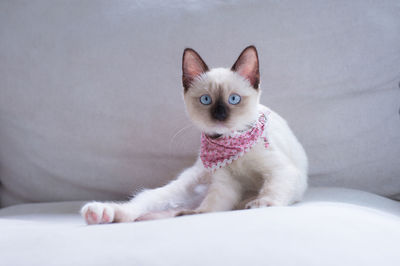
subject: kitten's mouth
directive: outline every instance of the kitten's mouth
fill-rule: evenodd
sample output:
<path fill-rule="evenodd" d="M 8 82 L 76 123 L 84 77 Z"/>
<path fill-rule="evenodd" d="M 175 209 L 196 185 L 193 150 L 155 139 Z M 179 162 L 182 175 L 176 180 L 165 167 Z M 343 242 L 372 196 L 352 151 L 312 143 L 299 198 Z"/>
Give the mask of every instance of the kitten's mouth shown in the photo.
<path fill-rule="evenodd" d="M 229 135 L 236 132 L 237 133 L 241 133 L 246 131 L 250 129 L 253 125 L 251 124 L 239 127 L 231 127 L 225 124 L 221 123 L 217 123 L 211 130 L 203 131 L 208 137 L 212 139 L 216 139 L 220 137 L 225 135 Z"/>
<path fill-rule="evenodd" d="M 217 133 L 209 135 L 207 134 L 208 137 L 212 139 L 216 139 L 222 136 L 222 134 L 218 134 Z"/>
<path fill-rule="evenodd" d="M 231 130 L 231 128 L 227 125 L 223 123 L 219 122 L 220 123 L 216 123 L 216 124 L 213 128 L 213 129 L 206 133 L 206 135 L 212 138 L 217 138 L 225 134 L 228 134 Z"/>

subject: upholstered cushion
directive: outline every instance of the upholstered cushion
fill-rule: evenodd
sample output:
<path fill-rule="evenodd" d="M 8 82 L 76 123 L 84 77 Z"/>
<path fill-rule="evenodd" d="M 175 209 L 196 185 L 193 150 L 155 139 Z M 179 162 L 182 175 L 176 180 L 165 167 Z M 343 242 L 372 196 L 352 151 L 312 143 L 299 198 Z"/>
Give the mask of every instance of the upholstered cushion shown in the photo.
<path fill-rule="evenodd" d="M 197 215 L 147 222 L 86 226 L 77 211 L 82 203 L 73 202 L 22 204 L 0 210 L 0 245 L 2 265 L 123 265 L 241 265 L 318 266 L 323 265 L 334 266 L 353 265 L 374 266 L 378 265 L 397 266 L 400 259 L 398 244 L 400 236 L 400 203 L 365 192 L 351 190 L 318 188 L 308 191 L 305 201 L 292 207 L 277 207 Z"/>
<path fill-rule="evenodd" d="M 210 66 L 231 66 L 241 50 L 249 44 L 256 44 L 260 53 L 262 102 L 286 118 L 307 151 L 310 161 L 310 179 L 312 184 L 352 187 L 392 196 L 400 192 L 400 123 L 399 119 L 400 43 L 400 3 L 396 1 L 277 1 L 93 1 L 81 2 L 40 0 L 36 1 L 0 1 L 0 199 L 3 206 L 21 202 L 90 199 L 122 199 L 141 187 L 155 187 L 165 183 L 194 161 L 199 148 L 199 132 L 191 126 L 184 109 L 180 76 L 182 50 L 187 46 L 195 48 Z"/>

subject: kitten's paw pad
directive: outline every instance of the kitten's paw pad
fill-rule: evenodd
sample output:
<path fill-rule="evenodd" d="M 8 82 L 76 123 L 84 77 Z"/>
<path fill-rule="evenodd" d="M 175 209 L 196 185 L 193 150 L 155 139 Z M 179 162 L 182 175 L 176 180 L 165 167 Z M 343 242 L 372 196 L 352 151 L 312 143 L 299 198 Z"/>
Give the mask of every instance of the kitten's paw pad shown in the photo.
<path fill-rule="evenodd" d="M 82 207 L 81 212 L 81 214 L 85 220 L 87 224 L 91 225 L 92 224 L 102 224 L 109 223 L 113 222 L 114 218 L 114 209 L 109 205 L 105 203 L 95 202 L 91 202 L 93 203 L 88 203 Z"/>
<path fill-rule="evenodd" d="M 278 206 L 283 205 L 278 202 L 272 199 L 267 197 L 262 197 L 264 198 L 258 198 L 247 203 L 245 206 L 246 209 L 261 208 L 265 207 Z"/>

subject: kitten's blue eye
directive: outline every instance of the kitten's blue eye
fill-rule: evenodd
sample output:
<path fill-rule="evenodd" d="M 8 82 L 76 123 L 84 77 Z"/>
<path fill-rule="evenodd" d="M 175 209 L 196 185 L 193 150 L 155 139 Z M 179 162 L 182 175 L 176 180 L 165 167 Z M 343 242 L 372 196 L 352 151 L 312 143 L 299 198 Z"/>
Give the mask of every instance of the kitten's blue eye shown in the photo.
<path fill-rule="evenodd" d="M 234 105 L 238 104 L 241 100 L 241 97 L 237 94 L 231 94 L 229 97 L 228 102 L 233 105 Z"/>
<path fill-rule="evenodd" d="M 212 100 L 211 101 L 211 96 L 207 94 L 204 94 L 206 95 L 202 95 L 200 98 L 200 102 L 204 105 L 208 105 L 211 104 Z"/>

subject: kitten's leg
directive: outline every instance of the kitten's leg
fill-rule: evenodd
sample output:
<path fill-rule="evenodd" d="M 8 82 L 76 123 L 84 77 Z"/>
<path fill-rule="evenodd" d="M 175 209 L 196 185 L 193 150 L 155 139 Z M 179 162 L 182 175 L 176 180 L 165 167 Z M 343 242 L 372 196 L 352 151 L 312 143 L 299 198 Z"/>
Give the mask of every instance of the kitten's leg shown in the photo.
<path fill-rule="evenodd" d="M 222 168 L 217 170 L 212 176 L 212 180 L 210 186 L 204 199 L 201 203 L 199 207 L 193 211 L 185 211 L 180 213 L 179 215 L 183 215 L 190 214 L 210 212 L 223 211 L 232 210 L 237 203 L 241 200 L 242 189 L 240 183 L 232 177 L 226 169 Z"/>
<path fill-rule="evenodd" d="M 82 207 L 81 212 L 82 215 L 88 224 L 96 224 L 116 222 L 131 222 L 144 215 L 150 212 L 155 212 L 162 211 L 169 208 L 184 208 L 191 197 L 193 197 L 193 190 L 200 181 L 201 178 L 207 174 L 199 162 L 196 162 L 196 164 L 182 172 L 177 179 L 162 187 L 150 190 L 146 190 L 140 193 L 131 200 L 127 202 L 120 203 L 108 202 L 96 202 L 88 203 Z"/>
<path fill-rule="evenodd" d="M 300 201 L 307 187 L 307 178 L 306 171 L 298 169 L 284 154 L 275 152 L 268 158 L 269 162 L 273 161 L 273 166 L 269 165 L 269 170 L 265 169 L 262 175 L 264 179 L 264 183 L 258 194 L 257 198 L 246 204 L 246 208 L 255 208 L 273 206 L 286 206 L 294 203 Z"/>

